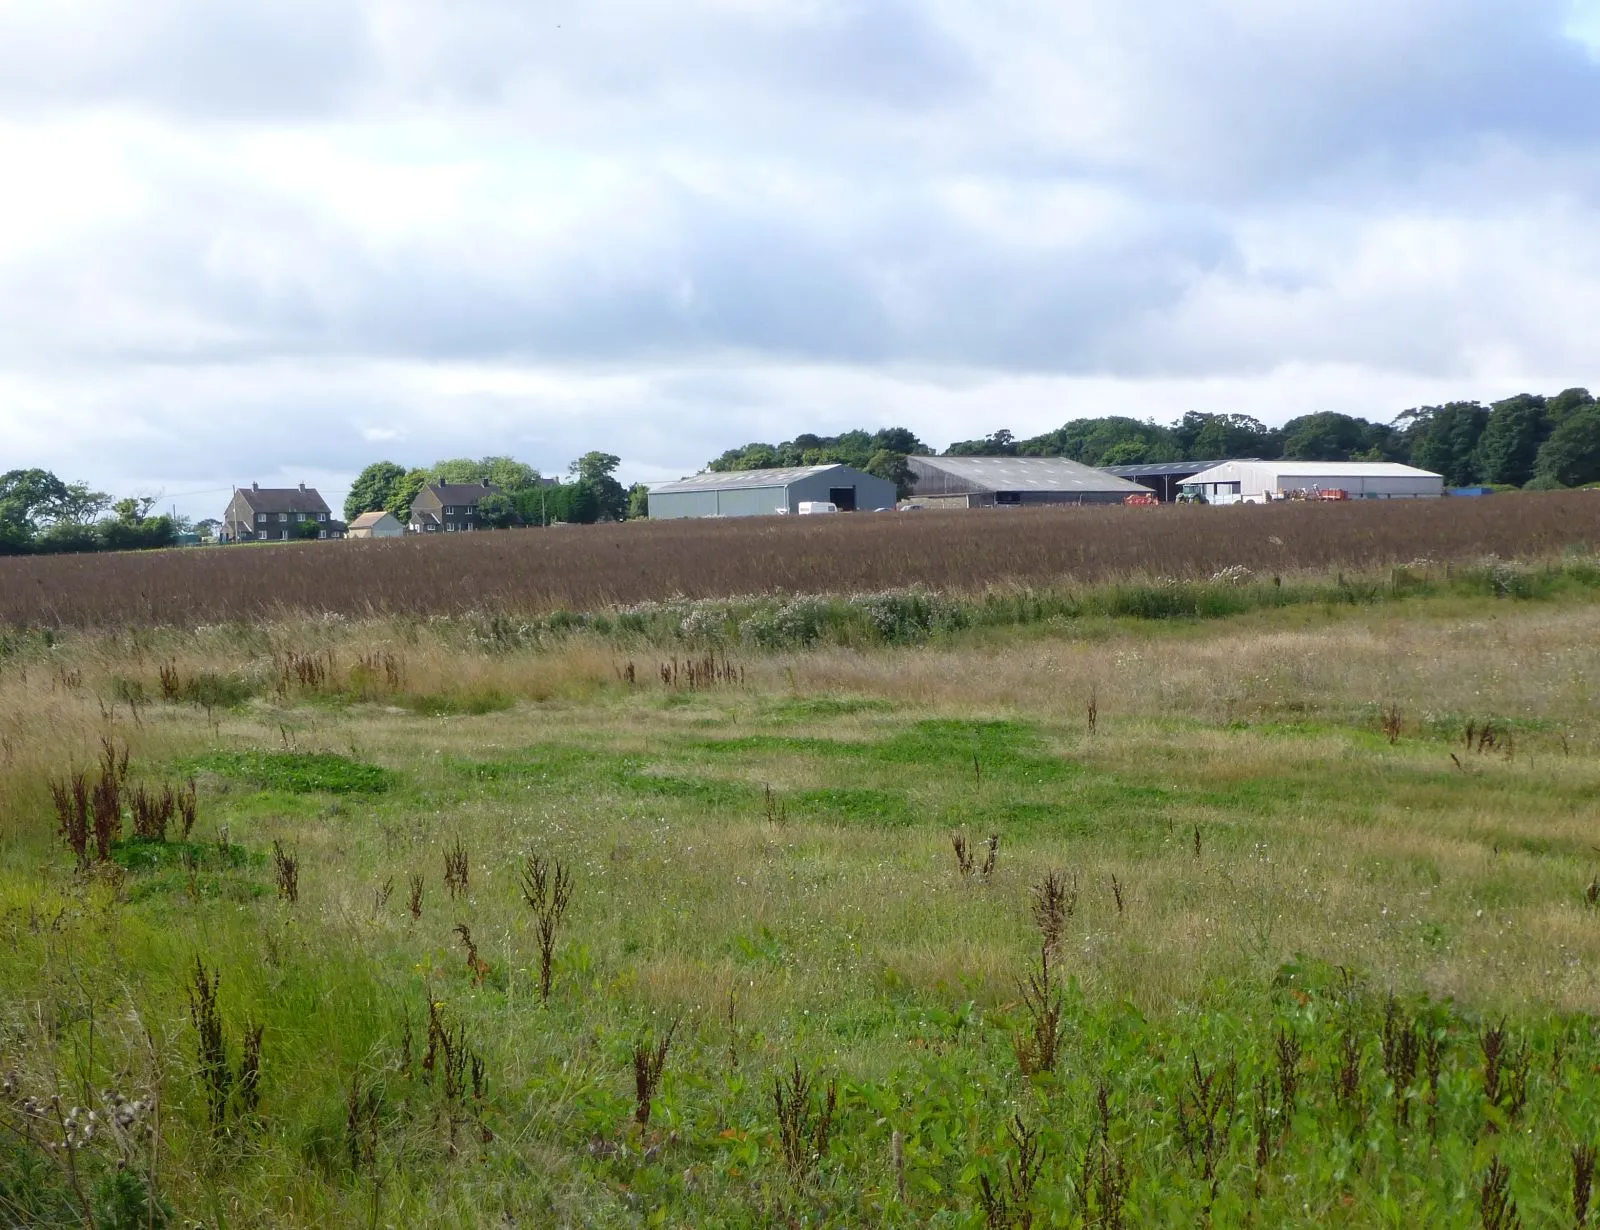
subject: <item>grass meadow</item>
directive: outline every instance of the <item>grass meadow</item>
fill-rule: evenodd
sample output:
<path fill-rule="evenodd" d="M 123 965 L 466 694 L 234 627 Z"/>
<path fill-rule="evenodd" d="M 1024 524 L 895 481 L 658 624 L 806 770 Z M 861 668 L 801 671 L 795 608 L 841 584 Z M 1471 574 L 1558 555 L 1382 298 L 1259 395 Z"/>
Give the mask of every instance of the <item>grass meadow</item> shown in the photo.
<path fill-rule="evenodd" d="M 0 1223 L 22 1226 L 1356 1226 L 1565 1227 L 1587 1223 L 1600 1129 L 1600 727 L 1592 700 L 1600 671 L 1600 568 L 1572 552 L 1548 564 L 1124 587 L 1018 591 L 947 607 L 923 593 L 889 604 L 674 605 L 632 622 L 327 617 L 9 634 L 0 670 Z"/>

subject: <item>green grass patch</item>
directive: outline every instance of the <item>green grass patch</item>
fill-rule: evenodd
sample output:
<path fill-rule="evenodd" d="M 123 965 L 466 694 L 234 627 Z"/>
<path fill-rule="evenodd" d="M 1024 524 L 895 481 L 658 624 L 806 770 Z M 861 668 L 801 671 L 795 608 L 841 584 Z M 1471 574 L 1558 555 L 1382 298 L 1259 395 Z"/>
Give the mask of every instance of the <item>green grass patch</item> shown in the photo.
<path fill-rule="evenodd" d="M 282 752 L 215 752 L 188 762 L 185 767 L 194 772 L 207 772 L 247 782 L 263 788 L 294 793 L 383 793 L 398 783 L 399 776 L 390 770 L 332 753 Z"/>
<path fill-rule="evenodd" d="M 506 711 L 514 706 L 516 698 L 499 689 L 485 688 L 458 692 L 407 695 L 399 699 L 399 705 L 421 716 L 439 717 L 454 716 L 473 716 Z"/>
<path fill-rule="evenodd" d="M 213 869 L 226 868 L 235 869 L 265 863 L 265 855 L 233 842 L 224 847 L 217 843 L 185 841 L 155 841 L 134 838 L 112 843 L 112 860 L 129 871 L 144 871 L 182 866 L 187 858 L 193 860 L 196 866 Z"/>
<path fill-rule="evenodd" d="M 764 711 L 767 716 L 790 720 L 807 720 L 842 717 L 863 713 L 880 713 L 893 712 L 897 707 L 892 701 L 870 698 L 805 697 L 788 699 L 770 706 Z"/>
<path fill-rule="evenodd" d="M 870 789 L 838 788 L 822 788 L 802 791 L 790 797 L 794 813 L 809 819 L 884 827 L 903 827 L 913 823 L 916 816 L 905 792 Z"/>

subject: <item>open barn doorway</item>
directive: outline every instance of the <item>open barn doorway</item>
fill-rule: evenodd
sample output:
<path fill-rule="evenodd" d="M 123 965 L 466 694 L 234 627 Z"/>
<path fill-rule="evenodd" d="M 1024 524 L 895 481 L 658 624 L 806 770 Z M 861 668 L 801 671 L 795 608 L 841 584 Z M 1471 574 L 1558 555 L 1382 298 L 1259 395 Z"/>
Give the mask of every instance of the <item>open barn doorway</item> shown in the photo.
<path fill-rule="evenodd" d="M 855 486 L 830 488 L 829 500 L 833 503 L 840 512 L 857 511 Z"/>

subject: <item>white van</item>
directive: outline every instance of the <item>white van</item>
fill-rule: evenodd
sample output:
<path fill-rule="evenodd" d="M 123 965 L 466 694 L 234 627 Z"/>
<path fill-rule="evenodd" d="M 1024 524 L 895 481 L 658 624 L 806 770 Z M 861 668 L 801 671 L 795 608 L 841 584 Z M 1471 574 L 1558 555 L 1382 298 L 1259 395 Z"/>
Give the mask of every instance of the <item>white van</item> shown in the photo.
<path fill-rule="evenodd" d="M 797 507 L 798 515 L 809 515 L 837 513 L 838 509 L 836 503 L 825 501 L 800 501 Z"/>

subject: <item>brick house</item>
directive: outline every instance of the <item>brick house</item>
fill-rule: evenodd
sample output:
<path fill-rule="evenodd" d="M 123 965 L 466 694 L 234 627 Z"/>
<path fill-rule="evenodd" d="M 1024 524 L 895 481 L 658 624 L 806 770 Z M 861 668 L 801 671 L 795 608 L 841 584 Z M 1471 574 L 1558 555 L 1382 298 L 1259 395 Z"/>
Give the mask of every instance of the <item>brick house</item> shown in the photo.
<path fill-rule="evenodd" d="M 414 532 L 428 533 L 443 532 L 469 532 L 483 528 L 478 516 L 477 505 L 483 497 L 500 490 L 491 483 L 463 485 L 431 483 L 422 487 L 411 506 L 410 527 Z"/>
<path fill-rule="evenodd" d="M 218 535 L 223 542 L 290 541 L 301 537 L 296 527 L 307 521 L 317 523 L 317 538 L 343 538 L 345 525 L 334 518 L 327 504 L 315 489 L 309 489 L 302 483 L 297 488 L 265 489 L 254 483 L 248 488 L 237 488 L 228 504 Z"/>

